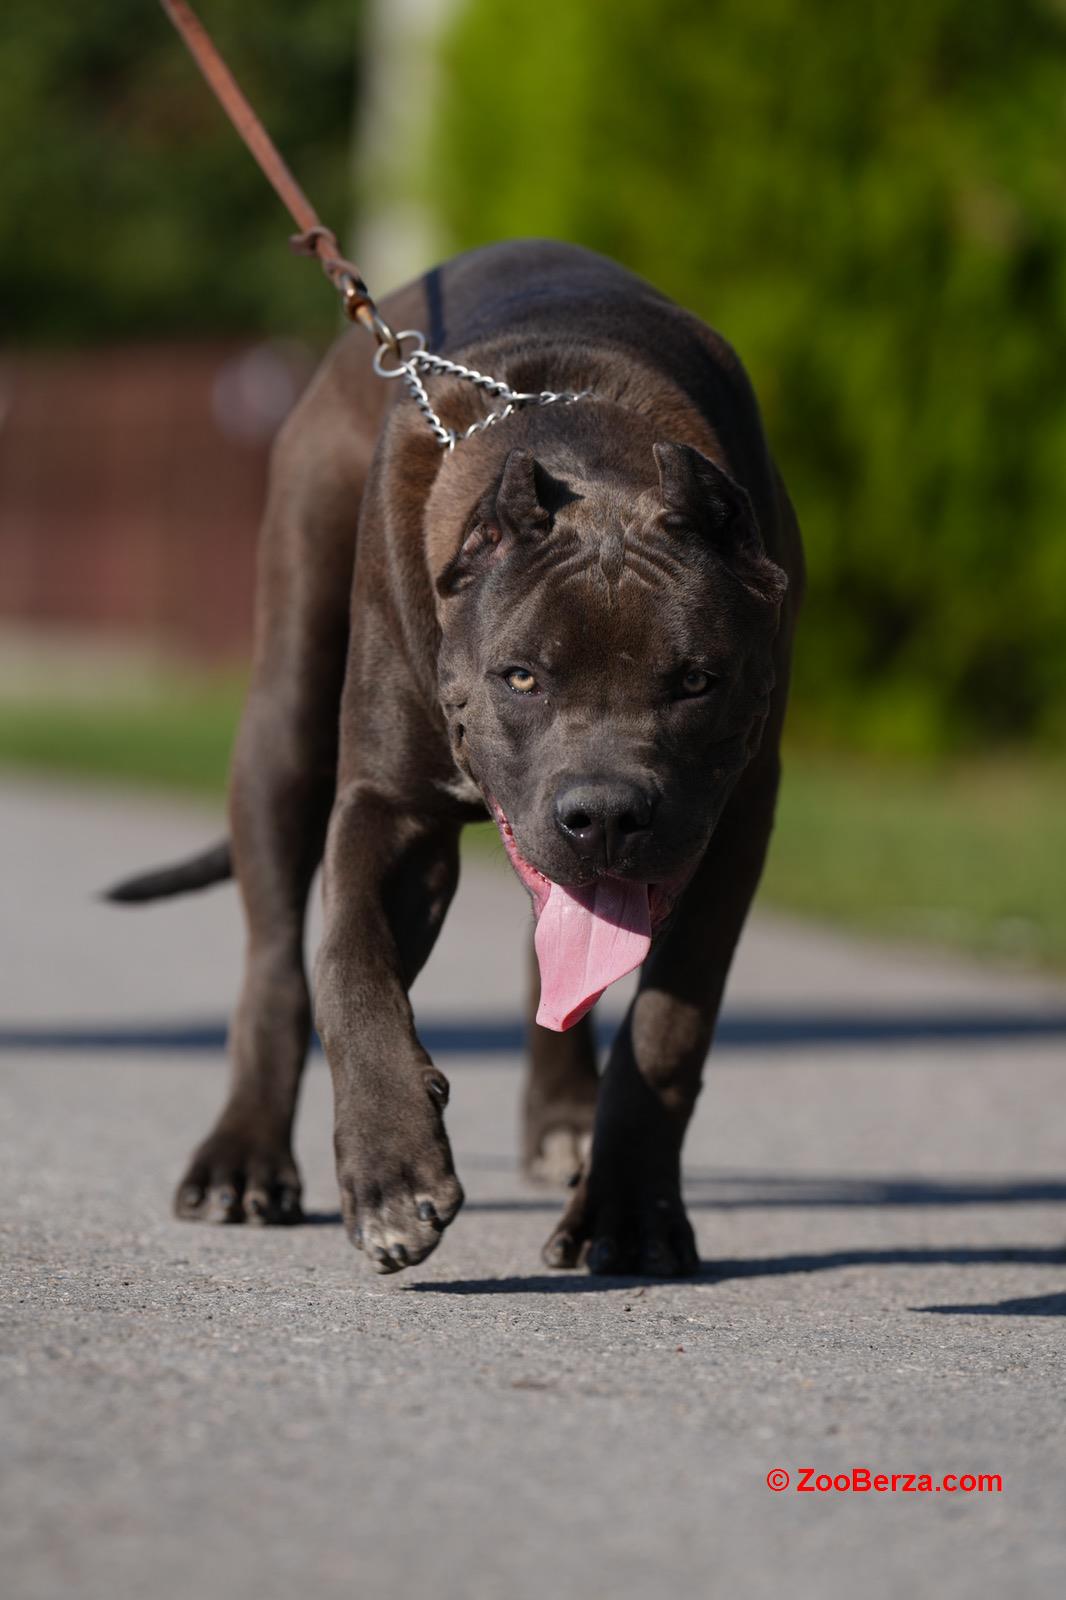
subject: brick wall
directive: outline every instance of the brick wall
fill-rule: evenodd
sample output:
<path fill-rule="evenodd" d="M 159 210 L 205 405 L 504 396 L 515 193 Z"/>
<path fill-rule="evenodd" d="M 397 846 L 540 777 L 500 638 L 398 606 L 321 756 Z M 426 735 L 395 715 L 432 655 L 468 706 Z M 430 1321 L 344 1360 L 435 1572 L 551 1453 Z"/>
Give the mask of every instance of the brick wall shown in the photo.
<path fill-rule="evenodd" d="M 249 647 L 255 539 L 264 496 L 269 438 L 307 375 L 308 355 L 285 347 L 198 344 L 10 355 L 0 358 L 0 619 L 136 635 L 177 655 L 213 661 L 242 660 Z"/>

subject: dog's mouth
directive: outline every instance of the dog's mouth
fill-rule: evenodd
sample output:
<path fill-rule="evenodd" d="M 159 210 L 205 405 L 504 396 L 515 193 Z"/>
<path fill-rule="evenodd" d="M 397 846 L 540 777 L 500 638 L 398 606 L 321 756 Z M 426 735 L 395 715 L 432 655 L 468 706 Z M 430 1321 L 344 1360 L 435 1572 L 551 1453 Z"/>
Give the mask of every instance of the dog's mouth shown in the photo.
<path fill-rule="evenodd" d="M 605 875 L 582 887 L 555 884 L 520 854 L 509 820 L 494 800 L 491 809 L 513 868 L 532 898 L 536 926 L 534 939 L 541 980 L 541 997 L 536 1019 L 541 1026 L 563 1032 L 585 1015 L 611 984 L 639 967 L 647 955 L 653 934 L 669 914 L 679 886 L 650 884 Z"/>

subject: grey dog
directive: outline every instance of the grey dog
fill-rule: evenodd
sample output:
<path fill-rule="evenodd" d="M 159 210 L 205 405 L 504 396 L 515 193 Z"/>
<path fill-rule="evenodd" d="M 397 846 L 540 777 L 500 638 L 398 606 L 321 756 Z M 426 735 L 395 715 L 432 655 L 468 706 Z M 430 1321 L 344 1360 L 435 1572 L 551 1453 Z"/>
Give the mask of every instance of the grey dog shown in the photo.
<path fill-rule="evenodd" d="M 313 1015 L 302 950 L 307 895 L 320 860 L 324 865 L 325 930 L 314 973 L 314 1013 L 334 1082 L 337 1174 L 347 1231 L 379 1272 L 423 1261 L 463 1203 L 443 1119 L 449 1085 L 417 1038 L 407 991 L 430 953 L 457 883 L 461 827 L 492 815 L 532 904 L 536 925 L 524 1150 L 530 1165 L 555 1131 L 593 1139 L 543 1256 L 550 1266 L 674 1276 L 695 1271 L 699 1258 L 681 1197 L 681 1154 L 730 963 L 764 860 L 779 784 L 779 745 L 804 567 L 796 519 L 765 442 L 755 399 L 736 354 L 716 332 L 614 263 L 570 245 L 523 241 L 457 257 L 382 303 L 392 327 L 426 329 L 433 349 L 527 391 L 589 391 L 577 403 L 527 407 L 444 451 L 410 400 L 374 376 L 362 334 L 353 331 L 335 345 L 276 441 L 259 560 L 254 674 L 232 761 L 229 841 L 193 861 L 120 884 L 115 899 L 144 900 L 236 875 L 248 919 L 247 971 L 232 1030 L 232 1083 L 224 1109 L 180 1181 L 175 1208 L 187 1219 L 298 1222 L 301 1188 L 290 1137 Z M 639 963 L 639 988 L 600 1076 L 589 1009 L 606 983 Z M 484 415 L 484 397 L 456 378 L 439 379 L 433 404 L 460 429 Z"/>

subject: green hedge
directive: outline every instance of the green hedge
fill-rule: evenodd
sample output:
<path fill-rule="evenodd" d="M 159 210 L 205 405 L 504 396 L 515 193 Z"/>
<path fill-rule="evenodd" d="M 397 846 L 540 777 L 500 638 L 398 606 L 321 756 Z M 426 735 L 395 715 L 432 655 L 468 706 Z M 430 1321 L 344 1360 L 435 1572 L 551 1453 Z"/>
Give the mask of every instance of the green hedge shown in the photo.
<path fill-rule="evenodd" d="M 751 371 L 807 536 L 812 582 L 797 673 L 796 725 L 870 747 L 921 752 L 982 742 L 1062 741 L 1066 730 L 1066 6 L 1058 0 L 825 0 L 817 5 L 791 0 L 467 0 L 450 35 L 433 192 L 456 247 L 530 233 L 571 238 L 614 255 L 708 318 L 736 344 Z"/>
<path fill-rule="evenodd" d="M 6 341 L 64 344 L 219 331 L 299 333 L 326 337 L 336 329 L 336 305 L 312 265 L 299 265 L 284 249 L 289 220 L 216 105 L 169 22 L 154 0 L 80 0 L 75 4 L 42 4 L 40 0 L 5 0 L 0 28 L 0 294 Z M 321 212 L 339 227 L 350 211 L 350 153 L 358 0 L 203 0 L 200 8 L 231 66 Z"/>

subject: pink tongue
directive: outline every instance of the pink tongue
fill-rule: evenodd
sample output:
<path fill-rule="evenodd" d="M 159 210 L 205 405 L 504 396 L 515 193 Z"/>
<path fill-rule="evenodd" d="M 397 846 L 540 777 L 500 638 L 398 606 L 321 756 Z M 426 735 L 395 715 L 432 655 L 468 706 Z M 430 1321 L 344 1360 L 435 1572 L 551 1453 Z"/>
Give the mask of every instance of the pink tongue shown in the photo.
<path fill-rule="evenodd" d="M 602 880 L 586 888 L 568 888 L 553 883 L 537 913 L 535 944 L 541 975 L 541 998 L 536 1021 L 546 1028 L 563 1032 L 579 1020 L 595 1003 L 608 986 L 640 965 L 650 948 L 651 928 L 647 885 L 616 880 Z"/>

